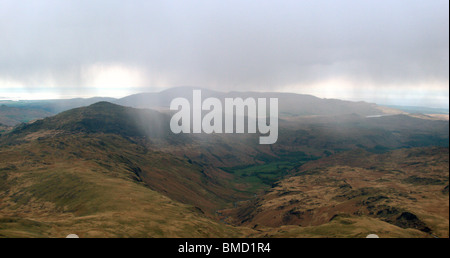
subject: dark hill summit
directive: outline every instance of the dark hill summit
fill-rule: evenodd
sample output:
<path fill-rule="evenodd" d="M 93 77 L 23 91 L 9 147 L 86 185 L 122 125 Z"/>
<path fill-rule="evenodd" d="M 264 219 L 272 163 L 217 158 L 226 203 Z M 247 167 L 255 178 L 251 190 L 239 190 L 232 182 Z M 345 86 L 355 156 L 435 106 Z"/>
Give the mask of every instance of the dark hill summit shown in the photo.
<path fill-rule="evenodd" d="M 78 132 L 89 133 L 95 133 L 116 134 L 128 137 L 163 137 L 168 133 L 169 129 L 168 116 L 153 110 L 144 110 L 125 107 L 107 102 L 99 102 L 86 107 L 78 108 L 66 111 L 54 116 L 40 120 L 30 124 L 25 124 L 15 129 L 11 134 L 14 135 L 35 132 L 42 130 L 49 130 L 69 132 L 74 133 Z"/>

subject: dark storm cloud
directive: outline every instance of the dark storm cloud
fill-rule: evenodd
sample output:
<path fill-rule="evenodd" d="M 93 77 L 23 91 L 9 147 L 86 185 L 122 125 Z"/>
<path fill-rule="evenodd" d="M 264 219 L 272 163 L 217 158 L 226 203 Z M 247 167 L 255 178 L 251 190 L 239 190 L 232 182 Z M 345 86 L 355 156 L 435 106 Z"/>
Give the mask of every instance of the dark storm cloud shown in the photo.
<path fill-rule="evenodd" d="M 362 1 L 358 0 L 328 1 L 210 1 L 86 1 L 48 0 L 18 1 L 0 0 L 0 82 L 14 81 L 30 87 L 39 87 L 49 81 L 61 87 L 88 87 L 90 82 L 83 71 L 96 64 L 118 64 L 124 67 L 134 67 L 141 71 L 145 86 L 162 86 L 195 85 L 225 90 L 249 89 L 254 90 L 276 90 L 287 85 L 310 85 L 324 80 L 343 77 L 354 82 L 363 81 L 375 85 L 395 85 L 399 87 L 430 82 L 441 85 L 449 84 L 449 30 L 448 1 L 439 0 L 429 1 Z"/>

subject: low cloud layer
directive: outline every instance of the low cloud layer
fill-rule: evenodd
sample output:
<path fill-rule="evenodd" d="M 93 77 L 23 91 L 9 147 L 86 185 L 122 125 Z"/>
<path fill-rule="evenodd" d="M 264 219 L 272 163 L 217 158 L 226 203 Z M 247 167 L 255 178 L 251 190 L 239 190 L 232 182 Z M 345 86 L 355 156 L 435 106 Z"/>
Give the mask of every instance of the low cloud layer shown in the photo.
<path fill-rule="evenodd" d="M 443 0 L 425 1 L 361 1 L 357 0 L 329 1 L 276 1 L 270 0 L 186 1 L 38 0 L 18 1 L 0 0 L 0 95 L 6 96 L 16 88 L 35 92 L 44 88 L 59 94 L 69 92 L 73 95 L 109 95 L 115 91 L 118 95 L 132 93 L 146 89 L 156 90 L 176 86 L 189 85 L 225 91 L 233 90 L 284 91 L 315 94 L 319 96 L 369 100 L 394 98 L 399 103 L 409 92 L 411 103 L 403 99 L 406 104 L 431 104 L 436 96 L 440 96 L 439 105 L 448 105 L 449 61 L 449 2 Z"/>

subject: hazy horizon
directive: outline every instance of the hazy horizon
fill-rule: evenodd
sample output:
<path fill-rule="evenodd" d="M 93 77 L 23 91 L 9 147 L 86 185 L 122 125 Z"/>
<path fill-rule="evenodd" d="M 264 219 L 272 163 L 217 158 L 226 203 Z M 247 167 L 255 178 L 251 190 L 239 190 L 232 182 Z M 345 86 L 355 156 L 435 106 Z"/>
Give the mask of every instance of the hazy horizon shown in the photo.
<path fill-rule="evenodd" d="M 6 101 L 14 101 L 12 102 L 21 101 L 31 101 L 54 100 L 84 99 L 97 98 L 109 98 L 118 100 L 129 96 L 139 94 L 154 93 L 158 93 L 169 89 L 187 87 L 185 88 L 190 88 L 204 90 L 205 88 L 190 86 L 179 86 L 177 87 L 173 87 L 165 89 L 161 89 L 157 88 L 157 90 L 153 91 L 148 87 L 149 91 L 143 91 L 125 95 L 123 96 L 102 96 L 98 95 L 88 96 L 60 96 L 56 98 L 11 98 L 0 96 L 0 104 L 3 102 L 4 105 Z M 323 99 L 337 99 L 346 101 L 357 102 L 361 102 L 359 101 L 370 103 L 374 103 L 381 106 L 391 107 L 396 108 L 394 107 L 415 108 L 413 107 L 422 108 L 427 108 L 439 110 L 443 111 L 444 110 L 449 111 L 449 106 L 422 106 L 406 105 L 402 105 L 398 103 L 384 103 L 374 102 L 368 101 L 364 99 L 350 99 L 328 98 L 320 98 Z M 235 92 L 257 92 L 259 91 L 246 91 L 232 90 Z M 284 93 L 301 94 L 303 93 L 281 92 L 273 92 L 276 93 Z M 214 91 L 221 92 L 231 92 L 227 91 L 218 90 L 214 89 Z M 302 94 L 304 95 L 308 95 L 315 96 L 310 94 Z M 261 92 L 265 91 L 260 91 Z"/>
<path fill-rule="evenodd" d="M 354 0 L 334 1 L 269 1 L 200 1 L 117 1 L 113 0 L 81 1 L 30 0 L 20 1 L 0 0 L 0 99 L 55 99 L 101 97 L 119 98 L 142 92 L 155 92 L 174 87 L 188 85 L 219 91 L 255 91 L 288 92 L 313 95 L 317 97 L 376 103 L 382 105 L 392 105 L 449 108 L 449 2 L 444 0 L 428 1 L 423 0 L 401 1 L 358 1 Z"/>

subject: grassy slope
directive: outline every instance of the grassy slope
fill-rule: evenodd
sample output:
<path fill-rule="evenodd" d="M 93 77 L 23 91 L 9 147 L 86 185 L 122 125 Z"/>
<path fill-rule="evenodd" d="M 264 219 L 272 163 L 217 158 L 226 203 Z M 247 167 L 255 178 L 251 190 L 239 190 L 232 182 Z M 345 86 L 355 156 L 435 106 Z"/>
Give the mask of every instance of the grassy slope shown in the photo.
<path fill-rule="evenodd" d="M 6 133 L 10 131 L 11 131 L 12 127 L 8 126 L 5 125 L 0 123 L 0 135 L 4 133 Z"/>
<path fill-rule="evenodd" d="M 114 167 L 130 172 L 146 183 L 150 188 L 181 202 L 195 205 L 209 213 L 235 199 L 244 198 L 242 194 L 230 191 L 225 179 L 230 176 L 222 175 L 215 170 L 203 163 L 193 162 L 187 158 L 177 154 L 172 155 L 159 151 L 154 146 L 161 142 L 174 150 L 178 149 L 178 145 L 186 140 L 183 135 L 177 136 L 168 133 L 168 117 L 163 114 L 149 110 L 131 109 L 105 102 L 100 102 L 85 108 L 73 109 L 28 125 L 21 126 L 3 138 L 3 145 L 22 144 L 29 141 L 36 141 L 47 148 L 51 156 L 59 155 L 61 159 L 69 162 L 73 159 L 88 159 L 107 169 Z M 56 149 L 56 153 L 52 153 Z"/>
<path fill-rule="evenodd" d="M 235 138 L 231 140 L 216 135 L 197 139 L 171 138 L 166 133 L 167 117 L 152 111 L 138 111 L 103 102 L 85 108 L 75 109 L 30 125 L 24 125 L 3 139 L 7 147 L 0 148 L 0 234 L 7 236 L 61 236 L 72 230 L 82 236 L 305 236 L 361 236 L 363 227 L 369 231 L 387 224 L 392 225 L 391 236 L 423 236 L 422 232 L 398 227 L 380 220 L 371 221 L 371 217 L 352 217 L 355 223 L 337 223 L 340 218 L 330 220 L 333 210 L 319 210 L 319 221 L 325 219 L 327 223 L 300 223 L 303 227 L 285 225 L 295 224 L 298 210 L 292 210 L 298 196 L 275 189 L 273 205 L 269 211 L 283 216 L 271 220 L 278 224 L 267 223 L 268 217 L 248 226 L 259 224 L 257 232 L 246 228 L 236 228 L 215 222 L 203 214 L 202 210 L 207 214 L 236 200 L 241 200 L 266 187 L 289 170 L 306 162 L 305 156 L 300 154 L 304 147 L 314 146 L 321 150 L 345 144 L 354 145 L 354 133 L 342 130 L 343 135 L 327 133 L 333 126 L 322 132 L 320 127 L 309 128 L 317 137 L 312 137 L 305 131 L 291 130 L 289 135 L 282 132 L 278 146 L 261 146 L 253 147 L 246 142 L 247 138 Z M 321 160 L 310 164 L 321 164 L 330 175 L 316 173 L 297 182 L 284 181 L 287 187 L 302 187 L 302 180 L 308 183 L 317 182 L 314 195 L 320 195 L 327 186 L 334 192 L 339 177 L 367 181 L 358 176 L 370 174 L 373 169 L 369 167 L 358 168 L 340 173 L 342 169 L 334 163 L 325 163 Z M 432 225 L 437 220 L 415 212 L 435 232 L 441 231 L 445 236 L 445 222 L 441 229 Z M 411 174 L 402 183 L 421 181 L 420 176 Z M 356 166 L 355 161 L 365 162 L 365 157 L 360 157 L 342 162 Z M 228 165 L 226 174 L 215 168 L 214 164 Z M 327 203 L 346 203 L 341 208 L 348 208 L 348 202 L 335 200 L 325 194 L 333 200 Z M 140 139 L 147 137 L 151 144 L 139 144 Z M 295 201 L 278 211 L 278 207 L 291 200 Z M 352 198 L 351 202 L 365 201 L 361 198 Z M 236 167 L 235 160 L 247 166 Z M 361 133 L 360 139 L 372 139 Z M 345 188 L 340 188 L 343 194 L 349 194 Z M 441 130 L 436 129 L 441 143 Z M 439 206 L 432 202 L 431 210 Z M 391 142 L 388 137 L 381 142 Z M 308 151 L 307 159 L 313 158 Z M 320 135 L 329 135 L 324 140 Z M 446 219 L 448 236 L 448 214 Z M 448 123 L 438 127 L 448 127 Z M 312 197 L 311 202 L 318 201 Z"/>
<path fill-rule="evenodd" d="M 84 150 L 74 142 L 74 148 L 64 145 L 58 139 L 34 141 L 21 145 L 2 148 L 0 154 L 0 237 L 63 237 L 70 233 L 75 233 L 82 237 L 363 237 L 368 234 L 376 232 L 383 237 L 428 237 L 425 233 L 411 229 L 404 229 L 380 220 L 364 216 L 344 216 L 335 218 L 329 223 L 300 227 L 287 225 L 272 227 L 260 225 L 253 230 L 248 227 L 234 227 L 220 223 L 210 218 L 193 206 L 180 203 L 148 188 L 133 172 L 125 168 L 122 163 L 110 163 L 108 168 L 101 159 L 102 154 L 91 151 L 90 141 L 100 141 L 91 136 L 83 142 Z M 89 154 L 93 158 L 89 160 L 76 157 Z M 72 153 L 75 149 L 85 153 Z M 109 140 L 108 144 L 118 140 Z"/>
<path fill-rule="evenodd" d="M 298 226 L 286 225 L 274 228 L 260 227 L 255 229 L 260 232 L 251 235 L 255 237 L 293 238 L 365 238 L 367 235 L 376 233 L 380 238 L 430 238 L 430 235 L 415 229 L 404 229 L 383 221 L 369 217 L 353 216 L 340 216 L 327 223 L 321 225 L 300 227 Z"/>
<path fill-rule="evenodd" d="M 310 162 L 301 167 L 297 175 L 280 181 L 264 195 L 254 200 L 243 203 L 236 209 L 222 211 L 224 216 L 229 216 L 228 221 L 253 227 L 256 225 L 277 228 L 286 225 L 301 225 L 302 228 L 288 227 L 281 232 L 274 230 L 282 235 L 308 235 L 325 233 L 338 236 L 357 236 L 365 233 L 358 230 L 388 223 L 398 229 L 405 228 L 394 234 L 389 230 L 383 233 L 387 237 L 398 235 L 414 237 L 427 234 L 419 231 L 428 231 L 440 237 L 449 237 L 449 203 L 448 188 L 448 148 L 420 148 L 409 150 L 399 150 L 384 154 L 373 154 L 362 151 L 353 151 Z M 346 215 L 351 223 L 337 223 L 335 215 Z"/>
<path fill-rule="evenodd" d="M 179 203 L 150 189 L 131 172 L 118 166 L 105 167 L 99 164 L 95 158 L 91 160 L 79 159 L 75 156 L 71 157 L 63 150 L 57 153 L 46 145 L 35 141 L 23 145 L 1 148 L 0 153 L 0 236 L 7 237 L 64 237 L 71 232 L 83 237 L 221 237 L 240 236 L 236 229 L 208 219 L 202 212 L 193 206 Z"/>

